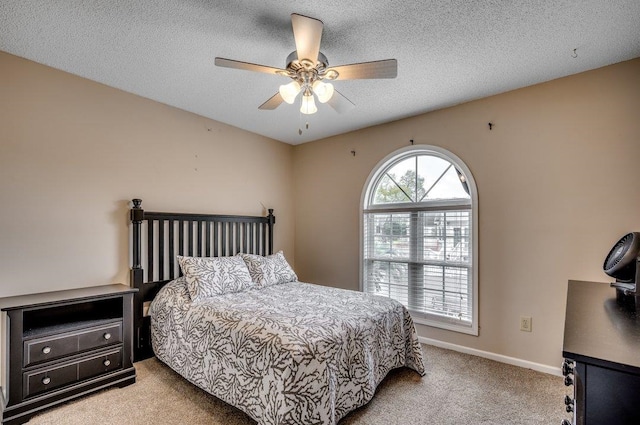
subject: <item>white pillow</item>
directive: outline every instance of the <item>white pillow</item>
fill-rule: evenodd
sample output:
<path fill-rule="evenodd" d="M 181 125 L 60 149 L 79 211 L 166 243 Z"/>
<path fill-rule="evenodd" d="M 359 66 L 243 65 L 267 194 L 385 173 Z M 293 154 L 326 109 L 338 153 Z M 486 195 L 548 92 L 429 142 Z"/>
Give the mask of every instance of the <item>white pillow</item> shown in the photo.
<path fill-rule="evenodd" d="M 286 260 L 282 251 L 280 251 L 275 254 L 267 256 L 263 256 L 251 254 L 238 254 L 245 262 L 252 280 L 257 288 L 262 288 L 268 286 L 290 282 L 299 280 L 297 276 Z"/>
<path fill-rule="evenodd" d="M 236 256 L 228 257 L 191 257 L 177 256 L 178 262 L 186 279 L 187 287 L 193 301 L 199 301 L 217 295 L 241 291 L 250 288 L 253 284 L 248 270 L 246 265 L 242 259 Z"/>

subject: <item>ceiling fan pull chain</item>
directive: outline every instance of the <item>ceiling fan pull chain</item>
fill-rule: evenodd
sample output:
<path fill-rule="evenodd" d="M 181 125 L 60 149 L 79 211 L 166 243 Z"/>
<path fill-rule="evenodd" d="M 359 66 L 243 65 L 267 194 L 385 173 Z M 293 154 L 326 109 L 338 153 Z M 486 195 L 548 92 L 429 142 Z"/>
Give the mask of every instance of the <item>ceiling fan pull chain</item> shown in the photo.
<path fill-rule="evenodd" d="M 299 128 L 298 132 L 300 136 L 301 136 L 303 132 L 302 129 L 302 124 L 301 126 L 302 118 L 302 113 L 300 108 L 299 115 Z"/>

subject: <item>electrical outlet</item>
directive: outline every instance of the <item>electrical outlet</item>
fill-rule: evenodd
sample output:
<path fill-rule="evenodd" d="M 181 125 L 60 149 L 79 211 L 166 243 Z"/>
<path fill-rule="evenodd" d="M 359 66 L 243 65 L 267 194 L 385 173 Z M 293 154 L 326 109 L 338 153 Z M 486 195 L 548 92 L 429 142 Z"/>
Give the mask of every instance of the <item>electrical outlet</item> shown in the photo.
<path fill-rule="evenodd" d="M 528 316 L 521 316 L 520 319 L 520 329 L 521 331 L 530 332 L 532 331 L 532 317 Z"/>

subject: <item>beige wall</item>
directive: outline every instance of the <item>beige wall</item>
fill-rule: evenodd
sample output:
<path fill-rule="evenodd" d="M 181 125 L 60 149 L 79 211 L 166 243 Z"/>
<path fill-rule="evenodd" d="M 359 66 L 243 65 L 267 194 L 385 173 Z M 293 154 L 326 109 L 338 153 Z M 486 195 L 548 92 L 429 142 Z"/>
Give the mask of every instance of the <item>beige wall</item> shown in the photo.
<path fill-rule="evenodd" d="M 276 249 L 283 249 L 303 280 L 354 289 L 358 288 L 360 199 L 365 180 L 377 162 L 412 139 L 417 143 L 441 146 L 461 157 L 471 169 L 478 185 L 480 208 L 480 336 L 476 337 L 419 326 L 421 336 L 553 366 L 559 366 L 567 279 L 607 280 L 600 267 L 609 248 L 623 233 L 640 229 L 640 119 L 640 59 L 376 127 L 294 147 L 256 135 L 0 52 L 0 296 L 127 281 L 129 264 L 128 200 L 140 196 L 146 209 L 237 214 L 263 214 L 263 205 L 276 210 Z M 519 315 L 533 315 L 533 333 L 519 333 Z M 490 132 L 487 122 L 496 124 Z"/>
<path fill-rule="evenodd" d="M 403 120 L 295 147 L 294 156 L 296 222 L 295 245 L 297 274 L 304 280 L 357 290 L 359 283 L 359 221 L 363 186 L 373 167 L 385 156 L 409 143 L 437 145 L 451 151 L 466 163 L 476 180 L 479 196 L 479 337 L 419 326 L 421 336 L 555 367 L 560 366 L 567 279 L 609 281 L 601 269 L 604 258 L 613 244 L 625 233 L 640 229 L 640 58 L 600 69 Z M 519 315 L 532 315 L 533 333 L 519 332 Z"/>
<path fill-rule="evenodd" d="M 148 210 L 259 215 L 265 213 L 263 206 L 276 209 L 275 245 L 293 262 L 292 146 L 288 145 L 0 52 L 0 296 L 4 296 L 128 281 L 129 257 L 128 208 L 130 199 L 140 197 Z"/>

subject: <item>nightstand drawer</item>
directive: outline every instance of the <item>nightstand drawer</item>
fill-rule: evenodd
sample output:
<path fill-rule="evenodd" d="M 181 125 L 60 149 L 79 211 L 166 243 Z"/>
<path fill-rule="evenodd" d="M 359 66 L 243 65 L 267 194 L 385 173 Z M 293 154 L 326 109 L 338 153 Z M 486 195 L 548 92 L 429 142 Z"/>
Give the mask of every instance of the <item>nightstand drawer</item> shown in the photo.
<path fill-rule="evenodd" d="M 23 397 L 30 397 L 44 392 L 53 390 L 74 382 L 77 380 L 77 363 L 64 366 L 43 370 L 35 371 L 23 374 L 23 384 L 24 392 Z"/>
<path fill-rule="evenodd" d="M 23 366 L 26 367 L 92 349 L 103 347 L 122 342 L 122 322 L 115 322 L 104 325 L 60 334 L 53 336 L 28 340 L 24 341 L 24 353 Z"/>
<path fill-rule="evenodd" d="M 77 335 L 70 335 L 68 336 L 59 336 L 46 339 L 42 339 L 26 341 L 24 343 L 24 367 L 34 364 L 62 357 L 69 354 L 74 353 L 78 351 L 77 340 Z"/>
<path fill-rule="evenodd" d="M 61 366 L 53 366 L 46 368 L 42 368 L 29 372 L 23 373 L 23 385 L 25 398 L 41 394 L 61 387 L 105 374 L 122 368 L 123 351 L 122 347 L 90 356 L 86 356 L 73 363 L 67 363 Z"/>
<path fill-rule="evenodd" d="M 82 380 L 90 378 L 122 368 L 122 349 L 116 351 L 110 352 L 81 361 L 78 365 L 78 379 Z"/>
<path fill-rule="evenodd" d="M 122 342 L 122 323 L 118 322 L 113 324 L 82 333 L 78 335 L 78 347 L 79 351 L 83 351 Z"/>

